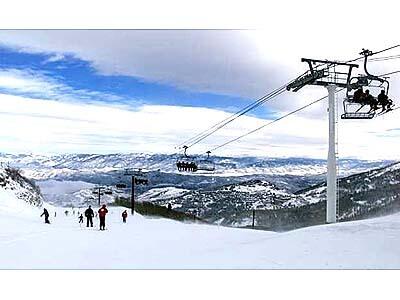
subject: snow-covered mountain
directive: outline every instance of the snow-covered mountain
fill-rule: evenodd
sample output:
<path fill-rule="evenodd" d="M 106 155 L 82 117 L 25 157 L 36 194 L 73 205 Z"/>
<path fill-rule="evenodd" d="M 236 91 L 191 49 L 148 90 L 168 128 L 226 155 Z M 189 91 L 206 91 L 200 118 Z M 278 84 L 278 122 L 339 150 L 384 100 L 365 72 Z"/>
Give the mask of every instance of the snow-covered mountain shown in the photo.
<path fill-rule="evenodd" d="M 385 167 L 371 170 L 339 179 L 339 218 L 345 219 L 356 218 L 360 215 L 365 214 L 384 209 L 398 211 L 400 204 L 400 163 L 394 163 Z M 296 194 L 306 199 L 308 203 L 314 203 L 326 201 L 326 184 L 322 183 L 298 192 Z"/>
<path fill-rule="evenodd" d="M 34 183 L 34 182 L 22 176 L 19 170 L 13 168 L 8 167 L 4 168 L 0 168 L 0 210 L 3 212 L 25 213 L 31 211 L 31 207 L 40 208 L 43 204 L 43 198 L 38 187 Z"/>
<path fill-rule="evenodd" d="M 172 204 L 175 209 L 194 214 L 208 221 L 231 226 L 246 226 L 252 223 L 252 210 L 256 210 L 256 223 L 258 227 L 267 229 L 282 230 L 325 223 L 326 185 L 322 183 L 294 192 L 267 181 L 256 180 L 244 181 L 214 188 L 207 188 L 195 190 L 182 190 L 178 193 L 170 193 L 164 190 L 159 199 L 157 192 L 152 190 L 142 195 L 139 199 L 145 201 L 151 201 L 161 205 Z M 400 211 L 400 162 L 388 166 L 341 178 L 339 182 L 339 207 L 338 216 L 340 220 L 351 220 Z"/>
<path fill-rule="evenodd" d="M 316 159 L 292 158 L 225 157 L 213 157 L 216 167 L 216 171 L 211 173 L 199 172 L 192 174 L 177 172 L 175 164 L 177 156 L 160 154 L 110 154 L 106 155 L 88 154 L 70 154 L 49 156 L 29 154 L 20 154 L 16 155 L 6 154 L 0 154 L 0 163 L 7 164 L 21 169 L 24 176 L 36 180 L 47 200 L 52 203 L 59 205 L 72 205 L 76 206 L 85 203 L 93 203 L 94 199 L 84 199 L 85 195 L 89 195 L 90 191 L 80 191 L 80 189 L 89 189 L 95 186 L 114 186 L 121 181 L 129 185 L 129 178 L 123 175 L 125 168 L 143 168 L 149 180 L 149 185 L 138 187 L 137 194 L 139 195 L 153 189 L 178 189 L 189 190 L 208 189 L 255 180 L 271 183 L 282 189 L 292 192 L 299 190 L 324 180 L 325 174 L 325 161 Z M 340 168 L 342 176 L 382 166 L 388 163 L 384 161 L 363 161 L 350 159 L 340 161 Z M 71 187 L 66 190 L 67 185 Z"/>
<path fill-rule="evenodd" d="M 95 174 L 104 174 L 112 172 L 116 173 L 126 168 L 140 168 L 153 171 L 159 170 L 164 173 L 178 173 L 175 164 L 177 158 L 176 155 L 152 154 L 108 154 L 104 155 L 90 154 L 69 154 L 48 156 L 20 154 L 16 155 L 8 154 L 0 154 L 0 163 L 9 163 L 14 167 L 22 168 L 27 177 L 39 180 L 50 179 L 64 179 L 80 176 L 87 176 Z M 202 172 L 198 172 L 192 175 L 212 176 L 215 177 L 221 176 L 228 177 L 252 175 L 256 174 L 271 175 L 312 176 L 317 176 L 326 172 L 326 161 L 318 159 L 296 158 L 271 158 L 249 157 L 213 157 L 212 159 L 216 166 L 216 171 L 212 173 Z M 344 159 L 340 161 L 340 172 L 341 176 L 357 173 L 365 170 L 382 166 L 389 163 L 388 161 L 366 161 L 351 159 Z"/>

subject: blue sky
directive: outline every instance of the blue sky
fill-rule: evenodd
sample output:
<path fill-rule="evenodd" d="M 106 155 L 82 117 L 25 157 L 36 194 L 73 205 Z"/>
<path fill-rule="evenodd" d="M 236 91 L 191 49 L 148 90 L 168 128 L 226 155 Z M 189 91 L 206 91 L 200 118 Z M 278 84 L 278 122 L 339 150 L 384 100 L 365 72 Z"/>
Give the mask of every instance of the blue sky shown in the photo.
<path fill-rule="evenodd" d="M 99 100 L 108 103 L 119 103 L 134 106 L 138 104 L 169 105 L 174 105 L 196 107 L 203 107 L 223 110 L 229 112 L 235 112 L 240 109 L 253 102 L 254 99 L 222 94 L 195 92 L 175 87 L 171 85 L 161 83 L 153 82 L 132 76 L 112 75 L 104 75 L 100 74 L 91 66 L 90 62 L 79 59 L 70 55 L 64 55 L 57 57 L 51 54 L 35 53 L 26 53 L 4 46 L 0 48 L 0 69 L 7 69 L 28 70 L 48 77 L 55 78 L 59 81 L 75 90 L 82 90 L 95 91 L 104 94 L 111 94 L 117 96 L 116 99 L 107 97 L 101 98 L 94 97 L 93 100 Z M 46 94 L 31 93 L 12 91 L 0 87 L 0 92 L 10 93 L 15 95 L 34 96 L 39 96 L 43 98 L 47 98 Z M 253 115 L 263 118 L 266 118 L 270 113 L 268 109 L 262 107 L 252 112 Z"/>

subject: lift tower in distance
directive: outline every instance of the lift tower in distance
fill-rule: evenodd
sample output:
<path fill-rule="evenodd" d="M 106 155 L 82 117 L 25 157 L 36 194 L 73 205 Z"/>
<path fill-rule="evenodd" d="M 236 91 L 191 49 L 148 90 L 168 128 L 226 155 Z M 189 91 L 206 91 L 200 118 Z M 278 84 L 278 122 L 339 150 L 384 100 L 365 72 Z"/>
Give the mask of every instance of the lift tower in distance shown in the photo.
<path fill-rule="evenodd" d="M 347 88 L 351 77 L 352 68 L 358 68 L 358 65 L 344 62 L 321 60 L 301 58 L 301 61 L 308 63 L 309 69 L 306 73 L 287 85 L 287 90 L 296 92 L 306 85 L 315 85 L 327 87 L 329 103 L 328 105 L 329 121 L 329 142 L 327 166 L 327 194 L 326 217 L 326 223 L 335 223 L 337 220 L 337 205 L 336 201 L 337 197 L 337 172 L 336 149 L 336 119 L 335 121 L 336 114 L 335 95 L 337 87 Z"/>

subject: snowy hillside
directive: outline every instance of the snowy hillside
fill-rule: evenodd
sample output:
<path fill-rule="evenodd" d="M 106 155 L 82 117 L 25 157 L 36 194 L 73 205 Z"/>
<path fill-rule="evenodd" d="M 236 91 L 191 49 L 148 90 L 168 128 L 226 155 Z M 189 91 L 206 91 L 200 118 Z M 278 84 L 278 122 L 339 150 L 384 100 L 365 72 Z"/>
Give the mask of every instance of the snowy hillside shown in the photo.
<path fill-rule="evenodd" d="M 376 169 L 342 178 L 339 181 L 339 216 L 343 218 L 351 217 L 356 215 L 361 211 L 366 212 L 370 210 L 375 210 L 381 208 L 394 206 L 399 201 L 400 189 L 400 163 L 395 163 L 385 167 Z M 298 192 L 297 194 L 307 200 L 308 203 L 315 203 L 326 200 L 326 184 L 320 184 L 318 185 Z"/>
<path fill-rule="evenodd" d="M 106 220 L 107 230 L 103 232 L 97 229 L 97 218 L 95 228 L 80 227 L 75 216 L 66 216 L 59 211 L 54 219 L 52 211 L 49 226 L 37 217 L 16 217 L 12 214 L 4 214 L 0 212 L 0 226 L 3 230 L 0 236 L 0 246 L 1 250 L 0 263 L 1 268 L 14 269 L 241 269 L 391 269 L 400 268 L 400 214 L 380 218 L 339 224 L 318 226 L 282 233 L 253 230 L 248 230 L 196 224 L 185 224 L 163 219 L 147 219 L 137 214 L 133 217 L 129 215 L 127 224 L 123 224 L 120 219 L 121 208 L 111 208 Z"/>
<path fill-rule="evenodd" d="M 8 167 L 4 169 L 0 168 L 0 210 L 5 211 L 23 211 L 27 208 L 33 207 L 41 207 L 43 203 L 43 198 L 38 187 L 31 181 L 21 176 L 19 170 Z"/>
<path fill-rule="evenodd" d="M 323 224 L 325 220 L 326 187 L 324 182 L 295 192 L 284 188 L 268 181 L 258 180 L 249 180 L 244 182 L 228 184 L 223 186 L 192 190 L 174 194 L 170 197 L 161 197 L 157 199 L 158 194 L 150 190 L 147 194 L 155 195 L 150 200 L 162 206 L 170 203 L 178 210 L 196 215 L 210 222 L 231 226 L 247 226 L 252 224 L 252 210 L 256 210 L 255 222 L 258 228 L 272 230 L 286 230 L 319 224 Z M 341 220 L 347 220 L 360 219 L 400 211 L 400 163 L 341 178 L 339 182 L 339 206 L 338 215 Z"/>

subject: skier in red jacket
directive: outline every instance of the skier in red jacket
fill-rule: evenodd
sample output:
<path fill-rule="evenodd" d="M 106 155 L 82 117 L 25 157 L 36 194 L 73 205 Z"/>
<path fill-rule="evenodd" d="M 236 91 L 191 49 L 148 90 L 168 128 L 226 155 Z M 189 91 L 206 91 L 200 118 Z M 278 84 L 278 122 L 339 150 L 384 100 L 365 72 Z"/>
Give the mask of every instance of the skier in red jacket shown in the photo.
<path fill-rule="evenodd" d="M 105 219 L 106 215 L 108 212 L 107 207 L 106 209 L 106 205 L 103 204 L 101 208 L 98 211 L 100 222 L 100 230 L 105 230 Z"/>

